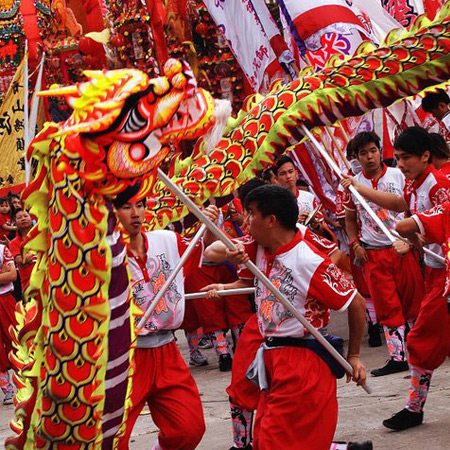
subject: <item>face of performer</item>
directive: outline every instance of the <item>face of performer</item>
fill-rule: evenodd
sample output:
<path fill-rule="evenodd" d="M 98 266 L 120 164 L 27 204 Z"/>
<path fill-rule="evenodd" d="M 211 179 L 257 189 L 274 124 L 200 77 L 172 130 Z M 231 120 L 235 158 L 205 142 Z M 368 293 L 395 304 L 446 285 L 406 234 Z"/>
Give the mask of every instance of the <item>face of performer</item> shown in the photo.
<path fill-rule="evenodd" d="M 139 201 L 134 203 L 126 203 L 122 206 L 117 209 L 117 214 L 120 221 L 126 231 L 130 236 L 132 238 L 140 234 L 144 220 L 145 216 L 145 205 L 143 201 Z"/>
<path fill-rule="evenodd" d="M 368 175 L 374 174 L 380 170 L 381 166 L 381 154 L 380 150 L 375 143 L 370 142 L 362 146 L 358 149 L 357 158 L 361 165 L 364 172 Z"/>
<path fill-rule="evenodd" d="M 247 212 L 246 223 L 248 226 L 248 230 L 250 234 L 257 242 L 264 247 L 270 246 L 270 238 L 268 233 L 273 227 L 273 225 L 276 220 L 275 216 L 270 215 L 263 217 L 260 211 L 259 211 L 255 202 L 251 202 L 249 206 Z"/>
<path fill-rule="evenodd" d="M 420 156 L 405 152 L 401 149 L 395 149 L 395 157 L 397 161 L 397 166 L 401 171 L 406 178 L 412 180 L 418 179 L 425 171 L 429 165 L 430 156 L 430 152 L 428 150 L 424 152 L 424 154 Z"/>
<path fill-rule="evenodd" d="M 291 162 L 287 162 L 281 166 L 278 170 L 277 176 L 278 184 L 283 187 L 290 190 L 296 190 L 296 184 L 298 176 L 296 169 Z"/>
<path fill-rule="evenodd" d="M 445 115 L 449 112 L 449 107 L 450 105 L 445 103 L 446 102 L 441 102 L 436 106 L 438 107 L 431 109 L 431 114 L 438 120 L 442 120 Z"/>

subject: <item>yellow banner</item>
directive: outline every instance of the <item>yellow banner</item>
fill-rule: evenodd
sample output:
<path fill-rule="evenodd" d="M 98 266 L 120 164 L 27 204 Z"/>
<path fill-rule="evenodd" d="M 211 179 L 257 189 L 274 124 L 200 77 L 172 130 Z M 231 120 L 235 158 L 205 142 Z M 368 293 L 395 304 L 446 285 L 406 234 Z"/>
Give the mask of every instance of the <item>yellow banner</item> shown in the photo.
<path fill-rule="evenodd" d="M 0 108 L 0 189 L 25 182 L 25 159 L 24 118 L 24 76 L 25 56 L 18 69 L 4 98 Z"/>

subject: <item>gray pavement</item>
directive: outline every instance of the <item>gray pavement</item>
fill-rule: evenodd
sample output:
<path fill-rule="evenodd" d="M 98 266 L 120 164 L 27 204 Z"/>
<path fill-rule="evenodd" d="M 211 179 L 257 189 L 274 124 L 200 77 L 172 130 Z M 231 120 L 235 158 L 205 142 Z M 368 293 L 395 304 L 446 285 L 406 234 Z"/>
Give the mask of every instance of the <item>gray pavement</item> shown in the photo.
<path fill-rule="evenodd" d="M 430 392 L 426 406 L 424 424 L 416 428 L 402 432 L 392 432 L 382 426 L 381 422 L 404 407 L 409 383 L 407 372 L 376 378 L 368 378 L 374 393 L 369 396 L 360 388 L 353 384 L 347 384 L 340 379 L 338 387 L 339 421 L 335 439 L 345 441 L 373 440 L 375 450 L 450 450 L 450 361 L 448 360 L 434 373 Z M 204 350 L 210 361 L 208 366 L 190 369 L 198 384 L 203 403 L 206 423 L 206 433 L 198 449 L 203 450 L 227 450 L 231 445 L 231 426 L 228 411 L 228 401 L 225 390 L 230 380 L 230 373 L 221 373 L 218 369 L 217 359 L 213 350 Z M 152 422 L 149 415 L 144 415 L 139 418 L 133 433 L 129 449 L 135 450 L 150 450 L 158 431 Z M 383 365 L 387 357 L 386 347 L 371 349 L 364 344 L 362 352 L 364 362 L 369 370 Z M 0 438 L 1 442 L 12 433 L 8 425 L 13 410 L 13 406 L 5 406 L 0 403 Z M 334 315 L 333 319 L 334 325 L 330 331 L 344 335 L 345 315 Z M 187 361 L 187 346 L 182 333 L 178 333 L 178 343 L 183 355 Z"/>

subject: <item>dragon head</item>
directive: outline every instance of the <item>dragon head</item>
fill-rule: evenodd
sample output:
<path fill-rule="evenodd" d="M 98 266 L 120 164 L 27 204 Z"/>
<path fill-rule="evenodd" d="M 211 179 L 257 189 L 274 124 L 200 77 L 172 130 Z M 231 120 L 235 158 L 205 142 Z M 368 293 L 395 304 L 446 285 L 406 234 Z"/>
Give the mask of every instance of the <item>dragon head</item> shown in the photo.
<path fill-rule="evenodd" d="M 198 87 L 193 74 L 188 64 L 171 58 L 163 67 L 164 75 L 151 80 L 144 72 L 133 69 L 124 69 L 109 71 L 85 71 L 88 81 L 74 86 L 53 88 L 40 94 L 44 96 L 65 96 L 69 105 L 74 109 L 69 119 L 47 133 L 47 138 L 57 139 L 65 136 L 65 145 L 71 154 L 78 153 L 85 164 L 81 176 L 95 185 L 96 191 L 106 194 L 114 194 L 120 191 L 134 179 L 143 177 L 152 172 L 166 156 L 172 145 L 184 139 L 194 139 L 204 134 L 214 123 L 214 100 L 208 92 Z"/>

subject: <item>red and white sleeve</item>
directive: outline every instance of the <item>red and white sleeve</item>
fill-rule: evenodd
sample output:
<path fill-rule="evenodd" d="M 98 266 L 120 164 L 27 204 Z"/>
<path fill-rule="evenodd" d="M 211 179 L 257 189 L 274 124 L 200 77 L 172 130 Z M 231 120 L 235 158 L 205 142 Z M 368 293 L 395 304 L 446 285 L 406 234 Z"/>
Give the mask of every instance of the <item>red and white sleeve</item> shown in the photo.
<path fill-rule="evenodd" d="M 450 209 L 450 203 L 445 203 L 445 204 L 437 206 L 428 211 L 411 216 L 419 228 L 421 234 L 431 241 L 441 244 L 445 241 L 445 225 Z"/>
<path fill-rule="evenodd" d="M 325 259 L 316 270 L 310 282 L 308 294 L 316 299 L 329 308 L 338 311 L 344 311 L 349 305 L 357 293 L 356 288 L 331 261 Z"/>

